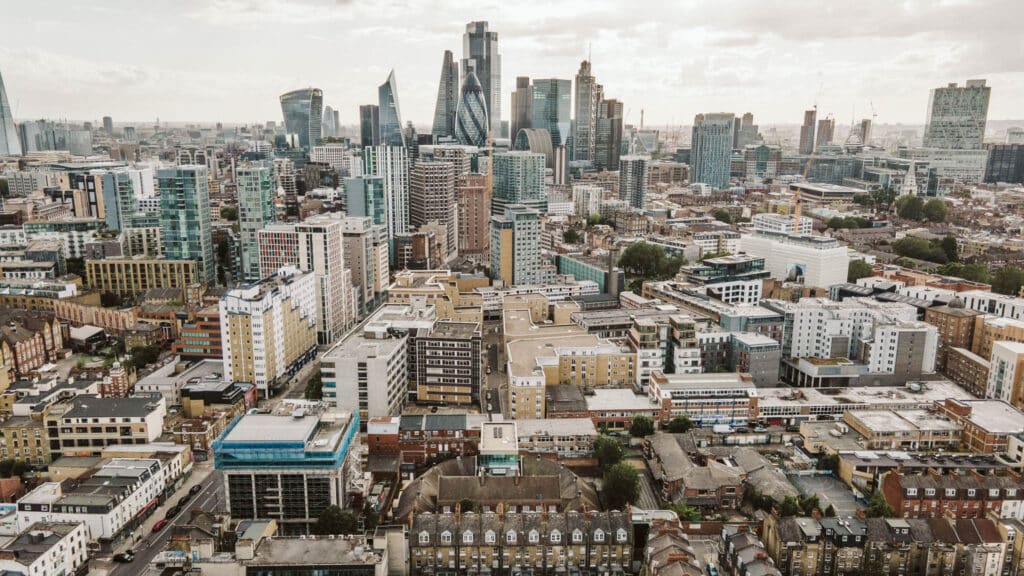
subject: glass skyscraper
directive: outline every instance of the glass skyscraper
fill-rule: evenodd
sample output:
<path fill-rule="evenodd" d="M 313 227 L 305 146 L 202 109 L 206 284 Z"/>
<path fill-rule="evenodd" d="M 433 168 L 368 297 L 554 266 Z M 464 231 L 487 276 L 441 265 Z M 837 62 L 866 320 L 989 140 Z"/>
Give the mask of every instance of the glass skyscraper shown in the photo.
<path fill-rule="evenodd" d="M 398 235 L 409 233 L 409 175 L 410 167 L 406 148 L 399 146 L 388 146 L 382 145 L 364 149 L 364 175 L 382 178 L 389 240 L 392 250 L 394 238 Z"/>
<path fill-rule="evenodd" d="M 360 115 L 360 147 L 366 148 L 380 144 L 379 106 L 370 104 L 371 105 L 362 105 L 359 107 Z"/>
<path fill-rule="evenodd" d="M 649 158 L 645 156 L 625 156 L 620 158 L 619 173 L 619 198 L 627 203 L 630 208 L 642 210 L 646 208 L 646 198 L 649 176 Z"/>
<path fill-rule="evenodd" d="M 438 138 L 451 137 L 455 136 L 457 102 L 459 87 L 459 74 L 458 65 L 454 62 L 453 53 L 447 49 L 444 54 L 432 129 L 432 135 Z"/>
<path fill-rule="evenodd" d="M 2 76 L 0 76 L 0 155 L 22 155 L 22 150 L 17 128 L 14 121 L 13 114 L 8 99 Z"/>
<path fill-rule="evenodd" d="M 475 72 L 483 90 L 490 123 L 490 132 L 496 135 L 501 133 L 501 57 L 498 51 L 498 33 L 489 31 L 487 21 L 468 22 L 463 39 L 462 77 L 464 82 L 470 71 Z"/>
<path fill-rule="evenodd" d="M 456 136 L 459 143 L 465 145 L 471 145 L 481 147 L 487 146 L 488 134 L 488 118 L 486 105 L 482 88 L 475 74 L 471 70 L 462 85 L 457 114 L 456 129 Z"/>
<path fill-rule="evenodd" d="M 379 113 L 380 145 L 405 147 L 397 91 L 397 86 L 393 69 L 384 84 L 380 85 L 378 90 L 379 102 Z"/>
<path fill-rule="evenodd" d="M 343 182 L 346 198 L 346 211 L 349 216 L 370 217 L 374 225 L 388 225 L 383 177 L 362 175 L 364 176 L 345 178 Z"/>
<path fill-rule="evenodd" d="M 258 282 L 261 278 L 258 238 L 258 232 L 276 220 L 276 212 L 274 199 L 276 191 L 273 162 L 261 162 L 238 168 L 236 172 L 237 195 L 241 245 L 241 274 L 246 282 Z"/>
<path fill-rule="evenodd" d="M 695 115 L 691 143 L 691 182 L 707 184 L 716 189 L 726 189 L 729 184 L 734 126 L 734 115 L 730 113 L 713 113 Z"/>
<path fill-rule="evenodd" d="M 289 92 L 281 96 L 280 99 L 286 132 L 297 136 L 299 146 L 308 153 L 311 146 L 319 145 L 321 141 L 323 106 L 323 95 L 321 89 L 307 88 Z"/>
<path fill-rule="evenodd" d="M 585 59 L 581 64 L 576 76 L 576 85 L 575 90 L 576 102 L 573 147 L 573 160 L 593 160 L 595 154 L 598 111 L 599 105 L 603 99 L 603 89 L 591 72 L 591 63 Z"/>
<path fill-rule="evenodd" d="M 547 211 L 547 199 L 545 185 L 545 171 L 546 159 L 544 154 L 524 151 L 512 151 L 504 153 L 495 154 L 493 161 L 493 189 L 491 214 L 497 216 L 503 215 L 507 206 L 521 204 L 543 213 Z"/>
<path fill-rule="evenodd" d="M 217 278 L 212 244 L 207 167 L 194 165 L 182 165 L 158 170 L 156 178 L 160 204 L 160 221 L 161 237 L 165 258 L 171 260 L 192 260 L 197 262 L 202 280 L 209 285 L 214 285 Z"/>
<path fill-rule="evenodd" d="M 947 87 L 931 89 L 923 142 L 925 148 L 969 150 L 978 150 L 982 148 L 991 90 L 986 84 L 986 80 L 968 80 L 963 88 L 951 82 Z"/>
<path fill-rule="evenodd" d="M 532 88 L 529 77 L 517 77 L 516 82 L 516 88 L 511 95 L 511 124 L 510 137 L 513 142 L 517 139 L 521 130 L 528 128 L 532 128 L 532 100 L 533 96 L 532 92 Z"/>
<path fill-rule="evenodd" d="M 558 146 L 567 144 L 570 134 L 571 122 L 571 81 L 559 79 L 533 79 L 533 110 L 533 128 L 540 128 L 547 129 L 551 135 L 553 148 Z"/>

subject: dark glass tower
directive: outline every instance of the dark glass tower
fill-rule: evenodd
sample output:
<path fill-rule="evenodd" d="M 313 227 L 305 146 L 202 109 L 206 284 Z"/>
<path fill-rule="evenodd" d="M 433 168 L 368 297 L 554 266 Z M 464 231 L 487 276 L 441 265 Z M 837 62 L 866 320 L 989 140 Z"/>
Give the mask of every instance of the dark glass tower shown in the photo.
<path fill-rule="evenodd" d="M 540 128 L 547 129 L 551 135 L 553 148 L 567 143 L 570 136 L 571 120 L 571 81 L 559 79 L 533 79 L 533 128 Z"/>
<path fill-rule="evenodd" d="M 405 143 L 397 94 L 397 87 L 393 69 L 384 84 L 380 85 L 378 91 L 379 103 L 380 144 L 387 146 L 405 147 Z"/>
<path fill-rule="evenodd" d="M 501 58 L 498 52 L 498 33 L 489 31 L 487 21 L 468 22 L 463 39 L 462 77 L 464 82 L 470 71 L 475 72 L 481 85 L 489 115 L 490 133 L 501 134 Z"/>
<path fill-rule="evenodd" d="M 321 89 L 307 88 L 288 92 L 280 97 L 286 133 L 297 135 L 299 147 L 308 152 L 311 146 L 319 145 L 321 139 L 323 104 L 323 95 Z"/>
<path fill-rule="evenodd" d="M 445 50 L 439 85 L 432 131 L 432 135 L 439 138 L 455 136 L 457 103 L 459 80 L 459 71 L 451 51 Z"/>
<path fill-rule="evenodd" d="M 371 104 L 369 105 L 362 105 L 359 107 L 360 113 L 360 143 L 361 147 L 366 148 L 380 144 L 379 106 Z"/>

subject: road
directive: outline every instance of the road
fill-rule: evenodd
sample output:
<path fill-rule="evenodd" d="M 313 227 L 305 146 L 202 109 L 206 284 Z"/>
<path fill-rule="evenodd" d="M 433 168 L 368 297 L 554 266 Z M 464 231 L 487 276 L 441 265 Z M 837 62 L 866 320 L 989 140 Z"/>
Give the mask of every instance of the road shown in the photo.
<path fill-rule="evenodd" d="M 490 367 L 491 372 L 488 376 L 485 370 L 484 400 L 482 410 L 493 414 L 509 416 L 509 409 L 506 405 L 507 391 L 507 379 L 503 368 L 505 367 L 504 352 L 502 345 L 501 321 L 489 321 L 484 323 L 484 336 L 483 340 L 485 348 L 486 366 Z M 489 402 L 491 409 L 486 410 Z M 490 395 L 489 401 L 487 397 L 488 391 Z"/>
<path fill-rule="evenodd" d="M 107 559 L 92 561 L 90 574 L 106 574 L 110 576 L 129 576 L 141 573 L 153 558 L 160 552 L 164 550 L 171 535 L 173 526 L 185 525 L 191 520 L 191 509 L 199 509 L 209 512 L 223 510 L 226 506 L 223 491 L 223 477 L 221 472 L 213 470 L 212 461 L 194 464 L 192 476 L 149 517 L 134 533 L 138 540 L 133 547 L 127 542 L 121 543 L 114 553 L 120 553 L 132 548 L 136 558 L 130 563 L 119 564 Z M 199 485 L 203 487 L 197 495 L 187 500 L 188 504 L 159 532 L 154 534 L 151 529 L 157 521 L 164 519 L 168 509 L 182 498 L 187 498 L 191 486 Z"/>

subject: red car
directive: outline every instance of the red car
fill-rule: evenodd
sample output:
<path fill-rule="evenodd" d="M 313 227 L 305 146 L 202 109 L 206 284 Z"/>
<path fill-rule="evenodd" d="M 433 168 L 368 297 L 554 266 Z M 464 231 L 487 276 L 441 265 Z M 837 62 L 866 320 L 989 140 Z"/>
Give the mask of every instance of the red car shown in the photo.
<path fill-rule="evenodd" d="M 161 519 L 154 524 L 152 530 L 153 533 L 156 533 L 162 530 L 169 523 L 169 519 Z"/>

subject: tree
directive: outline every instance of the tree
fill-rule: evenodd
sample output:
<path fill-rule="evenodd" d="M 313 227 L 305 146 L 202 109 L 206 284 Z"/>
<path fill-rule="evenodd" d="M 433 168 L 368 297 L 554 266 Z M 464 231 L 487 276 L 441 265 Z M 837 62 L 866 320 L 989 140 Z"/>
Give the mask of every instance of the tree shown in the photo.
<path fill-rule="evenodd" d="M 605 435 L 601 435 L 593 442 L 594 452 L 596 457 L 602 470 L 607 470 L 621 461 L 624 457 L 624 452 L 620 443 L 615 439 Z"/>
<path fill-rule="evenodd" d="M 825 517 L 835 517 L 836 515 L 836 511 L 833 505 L 829 504 L 827 508 L 825 509 L 824 514 Z"/>
<path fill-rule="evenodd" d="M 667 430 L 672 433 L 683 433 L 687 432 L 693 428 L 694 424 L 688 415 L 683 414 L 675 417 L 668 423 Z"/>
<path fill-rule="evenodd" d="M 799 501 L 800 508 L 803 515 L 808 516 L 812 515 L 815 509 L 818 509 L 820 505 L 819 497 L 813 494 L 805 498 L 801 498 Z"/>
<path fill-rule="evenodd" d="M 881 491 L 876 491 L 869 500 L 869 504 L 865 511 L 865 515 L 870 518 L 889 518 L 897 516 L 894 509 L 889 505 Z"/>
<path fill-rule="evenodd" d="M 998 270 L 995 274 L 992 281 L 992 291 L 997 293 L 1017 296 L 1020 292 L 1021 286 L 1024 285 L 1024 269 L 1011 266 L 1007 266 Z"/>
<path fill-rule="evenodd" d="M 828 454 L 820 457 L 817 463 L 817 469 L 822 470 L 827 470 L 833 473 L 833 475 L 838 475 L 839 459 L 838 454 Z"/>
<path fill-rule="evenodd" d="M 700 510 L 695 507 L 687 505 L 685 501 L 681 501 L 671 505 L 671 510 L 674 511 L 680 520 L 699 521 L 701 520 L 701 515 Z"/>
<path fill-rule="evenodd" d="M 372 533 L 375 529 L 379 522 L 380 517 L 378 513 L 368 501 L 364 505 L 362 516 L 364 520 L 364 531 Z"/>
<path fill-rule="evenodd" d="M 871 276 L 873 271 L 872 266 L 863 260 L 850 260 L 848 267 L 848 282 L 855 283 L 858 279 Z"/>
<path fill-rule="evenodd" d="M 946 235 L 938 244 L 945 254 L 948 262 L 956 262 L 959 258 L 958 248 L 956 238 L 951 235 Z"/>
<path fill-rule="evenodd" d="M 715 219 L 724 223 L 731 224 L 733 221 L 730 212 L 724 209 L 717 209 L 711 214 Z"/>
<path fill-rule="evenodd" d="M 667 256 L 661 247 L 644 242 L 637 242 L 626 248 L 620 257 L 618 264 L 631 279 L 630 287 L 633 292 L 640 293 L 643 281 L 668 279 L 674 276 L 685 261 L 681 258 Z"/>
<path fill-rule="evenodd" d="M 358 531 L 358 518 L 351 511 L 343 510 L 335 505 L 329 505 L 322 511 L 313 527 L 314 534 L 323 535 L 353 534 Z"/>
<path fill-rule="evenodd" d="M 604 475 L 603 492 L 606 503 L 610 509 L 623 509 L 627 503 L 635 502 L 639 494 L 639 475 L 635 468 L 624 462 L 620 462 L 607 469 Z"/>
<path fill-rule="evenodd" d="M 945 264 L 948 259 L 940 241 L 936 240 L 926 240 L 921 238 L 911 237 L 906 237 L 896 241 L 893 245 L 893 249 L 898 255 L 921 260 L 925 260 L 941 264 Z"/>
<path fill-rule="evenodd" d="M 897 212 L 899 217 L 907 219 L 919 221 L 924 218 L 924 202 L 918 196 L 902 196 L 896 200 Z"/>
<path fill-rule="evenodd" d="M 956 277 L 976 282 L 985 283 L 990 283 L 991 279 L 987 266 L 983 264 L 965 264 L 952 262 L 941 266 L 937 269 L 940 274 Z"/>
<path fill-rule="evenodd" d="M 315 373 L 307 383 L 304 392 L 304 398 L 308 400 L 321 400 L 323 397 L 323 386 L 321 373 Z"/>
<path fill-rule="evenodd" d="M 160 347 L 155 345 L 141 347 L 133 347 L 129 352 L 131 356 L 130 362 L 125 362 L 138 369 L 142 368 L 157 361 L 161 351 Z"/>
<path fill-rule="evenodd" d="M 563 232 L 562 237 L 564 242 L 571 244 L 577 244 L 581 242 L 582 238 L 578 231 L 574 229 L 570 228 Z"/>
<path fill-rule="evenodd" d="M 67 258 L 65 261 L 67 270 L 69 274 L 74 274 L 83 278 L 85 277 L 85 262 L 83 258 Z"/>
<path fill-rule="evenodd" d="M 801 513 L 800 501 L 794 496 L 786 496 L 780 507 L 780 515 L 784 517 L 789 517 L 796 516 Z"/>
<path fill-rule="evenodd" d="M 931 198 L 923 206 L 923 216 L 930 222 L 941 223 L 946 221 L 948 214 L 947 206 L 943 200 L 936 198 Z"/>
<path fill-rule="evenodd" d="M 652 435 L 655 431 L 655 422 L 649 417 L 638 415 L 633 418 L 630 429 L 631 436 L 640 438 Z"/>
<path fill-rule="evenodd" d="M 476 507 L 475 503 L 472 499 L 466 498 L 462 498 L 459 502 L 460 510 L 462 513 L 471 512 L 475 511 Z"/>
<path fill-rule="evenodd" d="M 238 212 L 237 208 L 231 207 L 221 207 L 220 212 L 221 218 L 227 221 L 237 221 L 238 217 Z"/>

